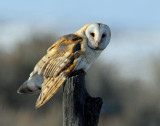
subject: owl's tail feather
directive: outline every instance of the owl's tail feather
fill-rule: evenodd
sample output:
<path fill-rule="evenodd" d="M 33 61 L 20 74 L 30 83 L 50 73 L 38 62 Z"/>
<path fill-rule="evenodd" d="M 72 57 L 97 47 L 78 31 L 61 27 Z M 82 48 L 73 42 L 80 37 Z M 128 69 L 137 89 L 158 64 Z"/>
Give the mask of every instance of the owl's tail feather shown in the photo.
<path fill-rule="evenodd" d="M 17 93 L 22 94 L 29 94 L 40 93 L 41 89 L 41 86 L 44 80 L 42 75 L 35 74 L 35 75 L 27 80 L 21 85 L 17 91 Z"/>

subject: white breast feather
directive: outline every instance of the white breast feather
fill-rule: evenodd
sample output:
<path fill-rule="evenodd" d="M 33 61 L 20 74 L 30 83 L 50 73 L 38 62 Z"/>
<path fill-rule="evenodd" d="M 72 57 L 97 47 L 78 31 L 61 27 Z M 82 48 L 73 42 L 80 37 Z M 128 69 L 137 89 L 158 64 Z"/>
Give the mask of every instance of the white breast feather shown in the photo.
<path fill-rule="evenodd" d="M 98 58 L 99 54 L 100 55 L 102 51 L 98 50 L 94 50 L 89 48 L 90 47 L 86 46 L 86 50 L 85 50 L 84 54 L 82 54 L 79 58 L 75 67 L 73 71 L 83 69 L 85 71 L 87 71 L 96 58 Z"/>

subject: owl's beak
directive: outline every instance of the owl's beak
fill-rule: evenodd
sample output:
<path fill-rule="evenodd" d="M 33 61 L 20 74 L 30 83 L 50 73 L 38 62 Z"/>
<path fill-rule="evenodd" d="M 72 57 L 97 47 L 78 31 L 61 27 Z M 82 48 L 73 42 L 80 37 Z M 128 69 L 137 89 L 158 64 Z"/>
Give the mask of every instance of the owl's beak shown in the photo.
<path fill-rule="evenodd" d="M 101 42 L 97 41 L 95 43 L 95 47 L 98 47 L 100 43 Z"/>

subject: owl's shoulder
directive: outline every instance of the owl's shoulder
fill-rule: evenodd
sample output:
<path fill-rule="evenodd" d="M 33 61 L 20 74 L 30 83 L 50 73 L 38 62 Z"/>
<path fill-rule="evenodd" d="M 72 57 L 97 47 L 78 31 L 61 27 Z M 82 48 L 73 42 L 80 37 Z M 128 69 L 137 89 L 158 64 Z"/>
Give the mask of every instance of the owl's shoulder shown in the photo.
<path fill-rule="evenodd" d="M 73 34 L 67 34 L 69 35 L 65 35 L 59 38 L 59 40 L 50 47 L 47 51 L 47 52 L 51 52 L 49 51 L 54 52 L 55 52 L 56 49 L 56 52 L 66 52 L 69 48 L 72 49 L 72 46 L 73 47 L 76 47 L 77 50 L 77 47 L 79 47 L 81 41 L 82 43 L 83 39 L 83 38 L 77 35 Z M 77 46 L 73 46 L 75 45 L 77 45 Z M 73 48 L 73 51 L 74 49 L 76 48 Z"/>
<path fill-rule="evenodd" d="M 78 41 L 82 41 L 83 39 L 83 38 L 77 35 L 73 34 L 67 34 L 69 35 L 65 35 L 60 38 L 60 40 L 67 41 L 65 42 L 70 42 L 73 41 L 71 42 Z"/>

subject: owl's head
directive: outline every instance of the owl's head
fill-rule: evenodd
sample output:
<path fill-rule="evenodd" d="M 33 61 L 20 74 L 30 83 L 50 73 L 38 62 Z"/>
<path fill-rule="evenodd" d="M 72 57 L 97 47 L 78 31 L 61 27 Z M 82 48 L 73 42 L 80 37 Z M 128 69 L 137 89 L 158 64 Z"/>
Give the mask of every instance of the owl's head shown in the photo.
<path fill-rule="evenodd" d="M 102 50 L 106 48 L 109 43 L 111 36 L 110 28 L 107 25 L 99 23 L 90 23 L 92 24 L 88 24 L 87 28 L 86 26 L 85 32 L 84 30 L 86 36 L 88 40 L 88 45 L 91 49 Z"/>

